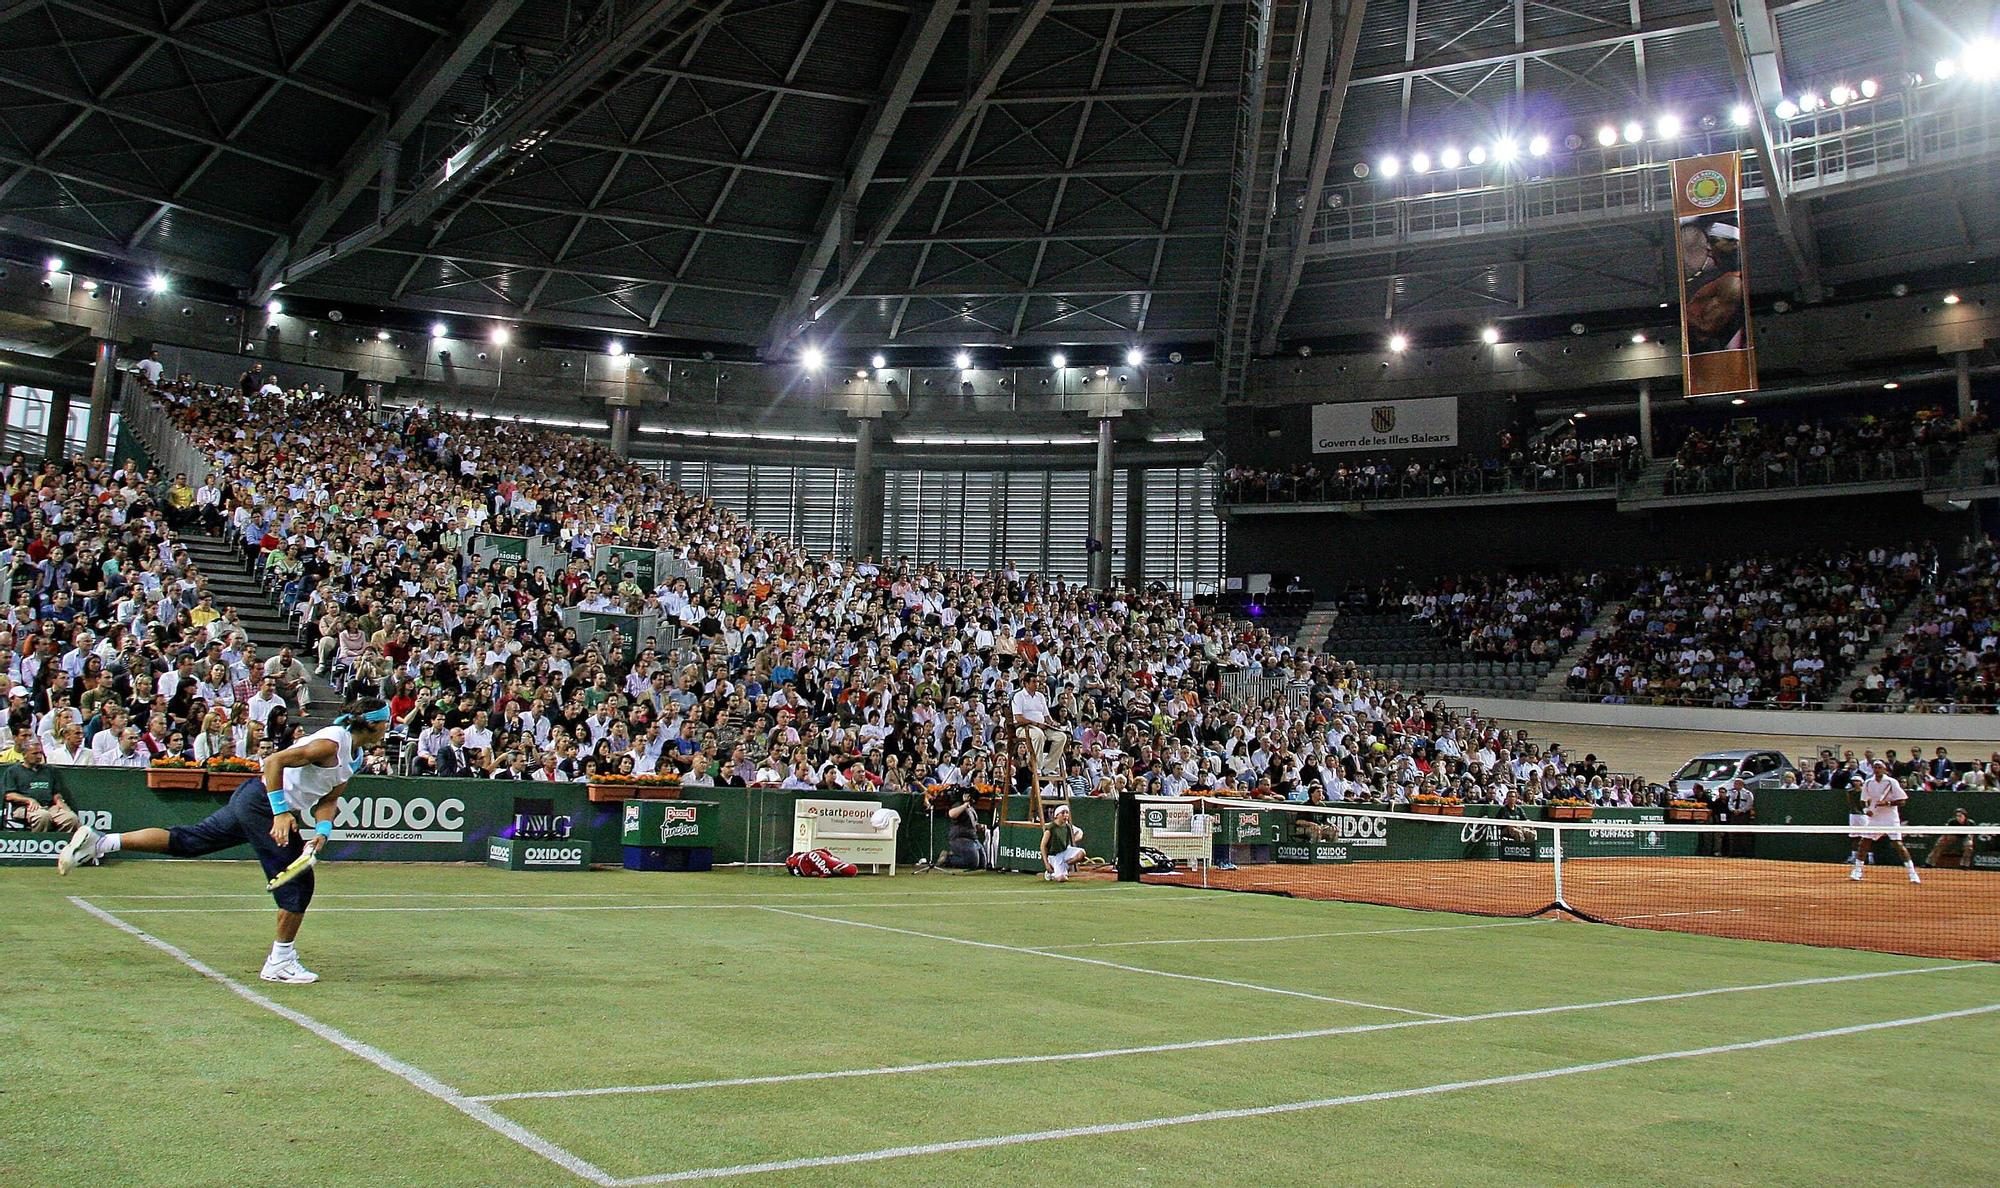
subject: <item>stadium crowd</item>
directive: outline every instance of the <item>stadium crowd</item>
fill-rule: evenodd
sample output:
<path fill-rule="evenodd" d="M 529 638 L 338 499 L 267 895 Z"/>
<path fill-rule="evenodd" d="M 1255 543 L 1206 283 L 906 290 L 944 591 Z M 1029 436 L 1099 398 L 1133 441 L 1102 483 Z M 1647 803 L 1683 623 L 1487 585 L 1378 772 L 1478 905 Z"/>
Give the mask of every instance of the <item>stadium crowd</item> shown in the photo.
<path fill-rule="evenodd" d="M 1900 638 L 1891 642 L 1881 664 L 1863 680 L 1853 699 L 1858 707 L 1922 712 L 1993 713 L 2000 702 L 2000 614 L 1996 614 L 1996 586 L 2000 586 L 2000 553 L 1991 540 L 1980 541 L 1964 564 L 1948 572 L 1918 596 L 1914 618 Z"/>
<path fill-rule="evenodd" d="M 1278 470 L 1231 466 L 1223 474 L 1225 499 L 1230 503 L 1359 502 L 1521 492 L 1573 491 L 1614 487 L 1644 465 L 1636 436 L 1584 438 L 1570 432 L 1535 444 L 1520 444 L 1510 433 L 1503 436 L 1498 454 L 1394 461 L 1386 459 L 1298 464 Z"/>
<path fill-rule="evenodd" d="M 1938 406 L 1907 414 L 1804 421 L 1738 419 L 1711 430 L 1691 429 L 1675 450 L 1664 482 L 1667 494 L 1680 495 L 1916 477 L 1947 464 L 1958 446 L 1969 434 L 1985 428 L 1983 415 L 1965 422 Z"/>
<path fill-rule="evenodd" d="M 1608 585 L 1606 575 L 1590 572 L 1560 574 L 1469 574 L 1398 586 L 1389 583 L 1351 591 L 1342 601 L 1350 608 L 1397 613 L 1433 629 L 1443 642 L 1474 660 L 1523 661 L 1555 660 L 1569 650 L 1582 630 L 1595 618 Z"/>
<path fill-rule="evenodd" d="M 1648 568 L 1635 576 L 1630 596 L 1611 624 L 1592 639 L 1567 676 L 1568 691 L 1608 702 L 1724 707 L 1799 708 L 1828 701 L 1850 669 L 1886 628 L 1893 610 L 1907 600 L 1938 562 L 1931 545 L 1847 550 L 1721 563 Z"/>
<path fill-rule="evenodd" d="M 1255 625 L 1205 614 L 1165 590 L 1103 592 L 1010 570 L 991 574 L 810 556 L 584 441 L 494 421 L 415 410 L 384 424 L 348 398 L 269 393 L 247 382 L 236 390 L 168 383 L 155 393 L 214 465 L 213 482 L 132 487 L 146 529 L 132 539 L 130 568 L 158 573 L 163 595 L 120 636 L 134 690 L 91 700 L 108 718 L 139 697 L 148 715 L 127 761 L 259 752 L 292 737 L 301 680 L 279 688 L 266 669 L 294 679 L 309 659 L 347 693 L 388 696 L 407 747 L 368 756 L 370 769 L 503 779 L 582 780 L 606 774 L 676 773 L 686 783 L 903 790 L 1023 786 L 1033 771 L 1008 729 L 1022 696 L 1043 698 L 1064 741 L 1062 791 L 1074 794 L 1216 790 L 1294 800 L 1402 802 L 1421 792 L 1511 803 L 1568 794 L 1605 803 L 1629 802 L 1639 789 L 1596 764 L 1375 682 L 1349 664 L 1280 642 Z M 221 525 L 268 577 L 302 627 L 302 652 L 259 660 L 203 588 L 199 571 L 173 543 L 171 522 Z M 680 627 L 670 644 L 629 654 L 563 626 L 563 607 L 653 609 Z M 590 576 L 593 550 L 616 541 L 644 541 L 672 551 L 699 580 L 673 579 L 649 593 L 623 575 Z M 568 563 L 555 572 L 469 564 L 461 547 L 470 532 L 522 532 L 560 544 Z M 14 650 L 22 704 L 51 705 L 62 684 Z M 22 597 L 20 616 L 36 632 L 63 636 L 57 593 Z M 86 487 L 99 502 L 110 472 L 100 466 Z M 215 657 L 226 680 L 195 675 Z M 43 723 L 23 708 L 30 737 Z"/>

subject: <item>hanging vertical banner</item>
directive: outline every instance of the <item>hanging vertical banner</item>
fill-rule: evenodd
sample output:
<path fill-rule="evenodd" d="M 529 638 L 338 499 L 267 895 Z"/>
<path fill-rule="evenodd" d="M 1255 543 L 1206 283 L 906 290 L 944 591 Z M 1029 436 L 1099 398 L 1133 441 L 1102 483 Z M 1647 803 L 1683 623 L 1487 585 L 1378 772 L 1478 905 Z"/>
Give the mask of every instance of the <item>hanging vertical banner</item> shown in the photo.
<path fill-rule="evenodd" d="M 1740 188 L 1741 154 L 1732 152 L 1672 161 L 1672 181 L 1677 232 L 1676 251 L 1680 279 L 1685 395 L 1691 397 L 1756 390 L 1755 354 L 1749 311 L 1749 289 Z"/>

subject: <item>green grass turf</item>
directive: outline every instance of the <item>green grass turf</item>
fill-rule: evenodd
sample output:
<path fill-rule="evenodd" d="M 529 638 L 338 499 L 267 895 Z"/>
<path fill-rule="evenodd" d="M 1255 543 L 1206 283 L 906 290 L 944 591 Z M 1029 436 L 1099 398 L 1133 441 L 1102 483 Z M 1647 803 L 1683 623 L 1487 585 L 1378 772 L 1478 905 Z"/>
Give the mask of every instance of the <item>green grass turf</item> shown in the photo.
<path fill-rule="evenodd" d="M 940 874 L 813 883 L 754 873 L 517 875 L 461 866 L 328 867 L 300 951 L 327 980 L 313 987 L 266 986 L 254 977 L 269 942 L 270 908 L 249 865 L 120 862 L 61 881 L 45 868 L 0 871 L 0 1184 L 410 1183 L 471 1185 L 584 1182 L 395 1077 L 255 1005 L 69 903 L 74 893 L 258 990 L 473 1095 L 755 1076 L 1412 1022 L 1417 1026 L 1176 1052 L 871 1077 L 494 1103 L 499 1113 L 621 1178 L 1420 1087 L 2000 1004 L 2000 966 L 1520 1017 L 1448 1023 L 1328 998 L 1458 1016 L 1951 963 L 1565 923 L 1527 923 L 1179 889 Z M 1898 1029 L 1420 1097 L 748 1177 L 762 1183 L 1802 1183 L 1862 1175 L 1870 1182 L 1983 1183 L 2000 1159 L 1990 1108 L 2000 1081 L 2000 1012 Z M 949 942 L 944 936 L 1061 952 L 1087 962 Z M 1154 976 L 1141 969 L 1252 984 L 1235 986 Z"/>

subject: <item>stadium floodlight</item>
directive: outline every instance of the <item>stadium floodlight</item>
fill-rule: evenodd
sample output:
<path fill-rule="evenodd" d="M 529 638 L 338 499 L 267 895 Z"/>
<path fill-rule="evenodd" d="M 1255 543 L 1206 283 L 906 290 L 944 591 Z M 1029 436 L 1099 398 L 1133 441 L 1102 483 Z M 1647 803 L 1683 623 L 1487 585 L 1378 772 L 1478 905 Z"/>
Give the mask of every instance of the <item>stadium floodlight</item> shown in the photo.
<path fill-rule="evenodd" d="M 1670 113 L 1659 115 L 1656 120 L 1655 127 L 1657 136 L 1662 139 L 1672 139 L 1678 137 L 1682 130 L 1682 122 L 1680 116 Z"/>
<path fill-rule="evenodd" d="M 268 315 L 274 317 L 281 315 L 284 309 L 282 302 L 274 299 L 267 303 L 265 308 Z"/>
<path fill-rule="evenodd" d="M 1431 167 L 1431 159 L 1427 153 L 1420 151 L 1410 157 L 1410 166 L 1413 171 L 1419 173 L 1427 173 Z"/>
<path fill-rule="evenodd" d="M 884 355 L 877 353 L 871 357 L 871 366 L 876 369 L 880 370 L 886 367 L 886 359 Z"/>
<path fill-rule="evenodd" d="M 1133 367 L 1140 367 L 1144 361 L 1143 351 L 1136 347 L 1128 349 L 1125 358 L 1127 365 Z"/>
<path fill-rule="evenodd" d="M 972 358 L 968 352 L 961 350 L 954 356 L 954 364 L 961 371 L 967 371 L 972 369 Z"/>
<path fill-rule="evenodd" d="M 1798 107 L 1801 112 L 1810 112 L 1816 110 L 1822 106 L 1823 102 L 1821 98 L 1816 92 L 1807 91 L 1798 98 Z"/>
<path fill-rule="evenodd" d="M 50 256 L 45 262 L 45 267 L 47 272 L 54 274 L 62 272 L 64 268 L 64 261 L 58 256 Z"/>
<path fill-rule="evenodd" d="M 1623 138 L 1627 144 L 1636 144 L 1644 138 L 1644 126 L 1639 122 L 1635 120 L 1626 122 L 1623 129 Z"/>
<path fill-rule="evenodd" d="M 1538 134 L 1531 138 L 1529 145 L 1529 153 L 1536 158 L 1545 157 L 1551 152 L 1551 142 L 1547 136 Z"/>
<path fill-rule="evenodd" d="M 376 337 L 378 341 L 388 342 L 391 337 L 390 331 L 386 329 L 382 329 L 377 332 Z"/>
<path fill-rule="evenodd" d="M 1776 105 L 1775 113 L 1781 120 L 1791 120 L 1801 113 L 1797 104 L 1789 98 L 1781 101 Z"/>
<path fill-rule="evenodd" d="M 1401 353 L 1407 350 L 1409 343 L 1407 336 L 1399 332 L 1391 335 L 1388 341 L 1388 349 L 1394 353 Z"/>
<path fill-rule="evenodd" d="M 1969 77 L 1980 80 L 1989 80 L 2000 74 L 2000 42 L 1988 37 L 1974 41 L 1960 57 L 1960 62 Z"/>
<path fill-rule="evenodd" d="M 1051 367 L 1057 370 L 1061 370 L 1067 367 L 1067 360 L 1064 354 L 1059 352 L 1052 355 L 1050 361 Z"/>
<path fill-rule="evenodd" d="M 801 364 L 806 370 L 815 372 L 821 369 L 825 362 L 824 352 L 816 346 L 807 346 L 800 352 L 799 359 Z"/>
<path fill-rule="evenodd" d="M 623 342 L 615 339 L 610 341 L 607 347 L 607 353 L 610 357 L 617 358 L 625 355 L 625 348 Z"/>
<path fill-rule="evenodd" d="M 1468 151 L 1467 156 L 1468 163 L 1475 166 L 1482 165 L 1488 160 L 1488 152 L 1484 146 L 1475 145 Z"/>
<path fill-rule="evenodd" d="M 1604 147 L 1613 147 L 1618 141 L 1618 132 L 1616 128 L 1608 124 L 1601 127 L 1597 134 L 1598 143 Z"/>
<path fill-rule="evenodd" d="M 1863 98 L 1872 99 L 1879 94 L 1880 86 L 1876 79 L 1869 78 L 1863 80 L 1859 85 L 1859 92 Z"/>
<path fill-rule="evenodd" d="M 1439 153 L 1439 163 L 1443 169 L 1457 169 L 1462 161 L 1460 151 L 1454 146 L 1447 146 Z"/>
<path fill-rule="evenodd" d="M 1509 164 L 1519 156 L 1519 149 L 1516 141 L 1510 137 L 1501 137 L 1495 141 L 1492 151 L 1492 156 L 1495 162 L 1501 164 Z"/>
<path fill-rule="evenodd" d="M 1837 84 L 1829 90 L 1828 99 L 1831 105 L 1838 107 L 1847 104 L 1854 96 L 1854 91 L 1845 84 Z"/>
<path fill-rule="evenodd" d="M 1635 332 L 1631 337 L 1631 342 L 1636 345 L 1644 344 L 1648 341 L 1645 332 Z"/>
<path fill-rule="evenodd" d="M 1401 162 L 1396 156 L 1390 155 L 1382 158 L 1377 162 L 1377 170 L 1383 179 L 1391 179 L 1397 176 L 1401 168 Z"/>
<path fill-rule="evenodd" d="M 1483 342 L 1489 345 L 1495 345 L 1499 343 L 1501 337 L 1499 329 L 1494 326 L 1489 326 L 1482 329 L 1481 338 Z"/>
<path fill-rule="evenodd" d="M 440 321 L 432 324 L 430 334 L 433 339 L 443 339 L 447 337 L 449 332 L 448 326 L 444 323 Z"/>
<path fill-rule="evenodd" d="M 1956 305 L 1960 303 L 1961 299 L 1959 294 L 1955 293 L 1948 293 L 1941 299 L 1945 305 Z"/>
<path fill-rule="evenodd" d="M 1898 390 L 1901 386 L 1899 382 L 1893 381 L 1889 381 L 1882 384 L 1883 390 Z"/>
<path fill-rule="evenodd" d="M 1949 58 L 1937 60 L 1934 66 L 1934 76 L 1941 81 L 1951 79 L 1957 74 L 1958 66 L 1956 60 Z"/>
<path fill-rule="evenodd" d="M 1743 104 L 1737 104 L 1730 109 L 1729 118 L 1731 125 L 1738 128 L 1747 127 L 1751 121 L 1752 114 L 1750 108 Z"/>
<path fill-rule="evenodd" d="M 509 344 L 511 337 L 510 331 L 504 326 L 495 326 L 490 334 L 490 341 L 493 345 L 503 347 Z"/>
<path fill-rule="evenodd" d="M 155 294 L 164 294 L 170 290 L 170 279 L 164 274 L 155 272 L 149 276 L 147 284 L 148 291 Z"/>

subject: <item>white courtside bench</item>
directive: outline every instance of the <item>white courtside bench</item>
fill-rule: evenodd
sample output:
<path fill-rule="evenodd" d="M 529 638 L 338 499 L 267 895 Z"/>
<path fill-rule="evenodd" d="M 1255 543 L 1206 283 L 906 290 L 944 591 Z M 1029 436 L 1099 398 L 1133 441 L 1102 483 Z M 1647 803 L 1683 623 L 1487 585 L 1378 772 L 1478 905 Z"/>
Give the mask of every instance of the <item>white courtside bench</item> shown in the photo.
<path fill-rule="evenodd" d="M 887 826 L 877 826 L 874 822 L 877 813 L 885 810 L 885 806 L 876 801 L 799 799 L 794 806 L 794 853 L 824 848 L 850 864 L 874 868 L 887 867 L 890 877 L 896 874 L 896 854 L 900 817 L 891 811 Z"/>

